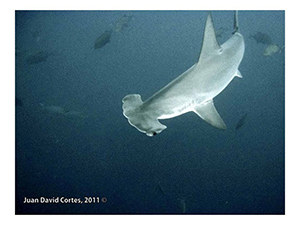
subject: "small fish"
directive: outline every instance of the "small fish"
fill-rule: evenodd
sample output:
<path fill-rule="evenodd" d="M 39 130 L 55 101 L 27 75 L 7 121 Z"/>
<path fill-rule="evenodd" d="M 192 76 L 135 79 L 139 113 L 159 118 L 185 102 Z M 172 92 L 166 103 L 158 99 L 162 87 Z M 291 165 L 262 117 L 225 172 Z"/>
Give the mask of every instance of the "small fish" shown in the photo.
<path fill-rule="evenodd" d="M 40 103 L 40 106 L 45 110 L 51 113 L 56 114 L 65 114 L 67 112 L 63 107 L 59 106 L 55 106 L 51 105 L 52 106 L 46 106 L 42 103 Z"/>
<path fill-rule="evenodd" d="M 83 112 L 77 111 L 69 111 L 63 114 L 65 115 L 65 116 L 69 118 L 83 118 L 81 119 L 87 118 L 87 114 L 86 116 Z"/>
<path fill-rule="evenodd" d="M 258 32 L 254 35 L 249 36 L 254 39 L 257 43 L 258 45 L 258 43 L 267 44 L 272 44 L 272 40 L 270 36 L 266 34 L 261 32 Z"/>
<path fill-rule="evenodd" d="M 94 49 L 98 49 L 103 47 L 104 46 L 108 43 L 110 42 L 110 38 L 112 33 L 112 30 L 107 30 L 99 36 L 96 40 L 94 45 Z"/>
<path fill-rule="evenodd" d="M 238 122 L 235 128 L 237 130 L 241 128 L 244 124 L 247 116 L 247 113 L 243 115 Z"/>
<path fill-rule="evenodd" d="M 281 53 L 283 48 L 285 47 L 283 46 L 284 47 L 279 47 L 279 45 L 277 44 L 271 44 L 267 46 L 264 51 L 263 55 L 266 56 L 271 56 L 277 53 Z"/>
<path fill-rule="evenodd" d="M 114 29 L 115 32 L 119 32 L 123 30 L 124 28 L 128 26 L 128 24 L 132 18 L 134 16 L 130 15 L 126 15 L 126 14 L 122 16 L 117 22 L 114 28 Z"/>
<path fill-rule="evenodd" d="M 38 64 L 47 60 L 47 59 L 51 54 L 45 51 L 40 51 L 36 53 L 28 56 L 26 60 L 29 65 L 34 64 Z"/>

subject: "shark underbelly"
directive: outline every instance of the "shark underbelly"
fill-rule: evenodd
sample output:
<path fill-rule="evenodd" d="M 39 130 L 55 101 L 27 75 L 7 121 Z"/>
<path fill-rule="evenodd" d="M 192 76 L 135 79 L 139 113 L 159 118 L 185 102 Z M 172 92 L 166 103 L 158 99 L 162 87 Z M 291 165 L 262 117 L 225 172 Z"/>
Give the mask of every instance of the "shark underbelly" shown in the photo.
<path fill-rule="evenodd" d="M 202 78 L 201 72 L 193 70 L 193 66 L 185 72 L 180 76 L 172 82 L 166 86 L 143 103 L 140 108 L 141 111 L 152 112 L 152 116 L 153 116 L 159 119 L 167 119 L 175 117 L 194 110 L 195 106 L 200 105 L 207 101 L 212 99 L 222 92 L 228 85 L 231 82 L 235 75 L 234 69 L 225 70 L 218 73 L 213 74 L 215 82 L 212 83 L 210 80 L 206 80 Z"/>

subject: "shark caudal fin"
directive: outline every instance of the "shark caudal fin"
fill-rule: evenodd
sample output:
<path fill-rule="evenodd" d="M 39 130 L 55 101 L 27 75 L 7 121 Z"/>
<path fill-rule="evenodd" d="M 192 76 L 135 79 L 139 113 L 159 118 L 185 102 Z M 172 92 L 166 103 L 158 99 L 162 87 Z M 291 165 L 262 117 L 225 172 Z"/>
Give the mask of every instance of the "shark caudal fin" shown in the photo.
<path fill-rule="evenodd" d="M 163 130 L 167 128 L 167 127 L 159 122 L 157 118 L 151 117 L 147 112 L 143 112 L 140 108 L 140 107 L 143 103 L 142 99 L 141 101 L 141 96 L 137 94 L 132 94 L 124 97 L 122 101 L 123 103 L 123 114 L 128 120 L 130 124 L 141 132 L 145 133 L 149 136 L 153 136 L 159 133 Z"/>
<path fill-rule="evenodd" d="M 234 33 L 238 32 L 239 28 L 238 19 L 238 12 L 239 11 L 235 10 L 234 15 L 234 28 L 233 26 L 234 30 L 232 33 L 232 34 L 236 34 Z"/>

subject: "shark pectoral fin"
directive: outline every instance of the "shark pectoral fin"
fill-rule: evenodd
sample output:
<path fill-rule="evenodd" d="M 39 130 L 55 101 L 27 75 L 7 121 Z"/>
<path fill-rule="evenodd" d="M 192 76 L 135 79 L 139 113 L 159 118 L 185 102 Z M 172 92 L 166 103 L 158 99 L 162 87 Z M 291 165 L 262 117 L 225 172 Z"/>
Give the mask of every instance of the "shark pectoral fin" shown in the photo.
<path fill-rule="evenodd" d="M 204 120 L 213 126 L 220 129 L 226 129 L 226 125 L 220 116 L 215 107 L 212 99 L 200 105 L 195 106 L 194 108 L 194 112 L 198 115 Z"/>

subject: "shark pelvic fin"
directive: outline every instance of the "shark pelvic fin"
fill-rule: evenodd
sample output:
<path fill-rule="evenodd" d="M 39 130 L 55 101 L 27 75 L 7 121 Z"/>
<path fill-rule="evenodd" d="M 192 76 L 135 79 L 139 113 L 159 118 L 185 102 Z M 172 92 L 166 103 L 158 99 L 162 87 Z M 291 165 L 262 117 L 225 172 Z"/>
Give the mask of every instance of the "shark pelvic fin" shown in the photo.
<path fill-rule="evenodd" d="M 196 105 L 194 108 L 194 112 L 198 115 L 204 120 L 213 126 L 220 129 L 226 129 L 226 125 L 220 116 L 215 107 L 212 99 L 211 99 L 200 105 Z"/>
<path fill-rule="evenodd" d="M 235 74 L 235 76 L 240 77 L 238 78 L 243 78 L 243 77 L 239 70 L 237 70 Z"/>

